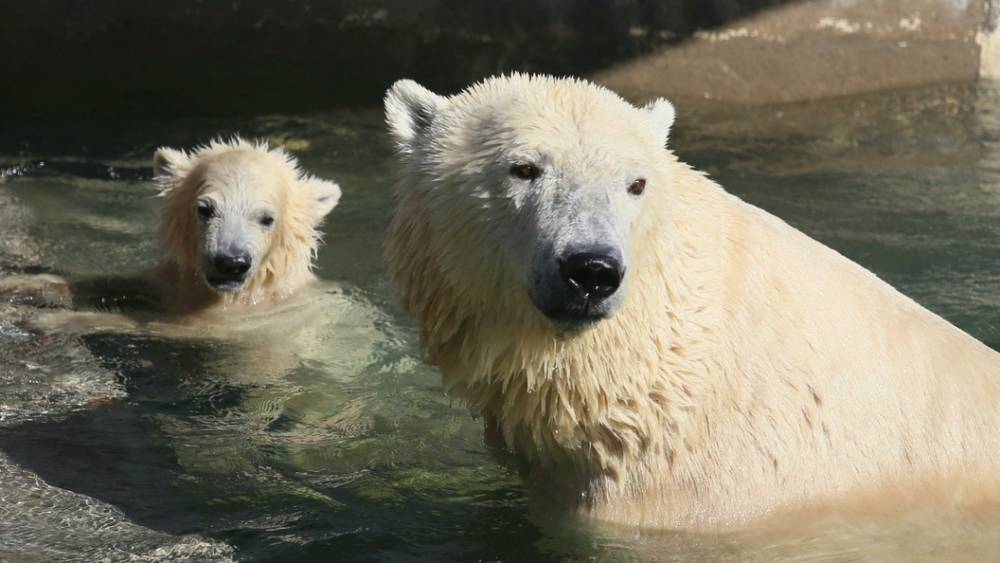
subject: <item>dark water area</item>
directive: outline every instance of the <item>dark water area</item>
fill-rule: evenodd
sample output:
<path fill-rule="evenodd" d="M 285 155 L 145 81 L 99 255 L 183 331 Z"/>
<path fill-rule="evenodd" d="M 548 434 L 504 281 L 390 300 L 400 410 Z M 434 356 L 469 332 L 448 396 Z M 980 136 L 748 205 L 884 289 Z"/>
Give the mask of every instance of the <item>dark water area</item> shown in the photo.
<path fill-rule="evenodd" d="M 509 0 L 485 2 L 456 2 L 448 0 L 391 0 L 316 2 L 309 0 L 240 0 L 229 2 L 166 0 L 152 4 L 113 0 L 39 0 L 0 3 L 0 73 L 6 86 L 0 89 L 0 117 L 8 123 L 56 123 L 82 116 L 107 121 L 136 118 L 253 115 L 261 113 L 319 111 L 342 107 L 363 107 L 381 98 L 386 88 L 398 77 L 414 78 L 443 91 L 453 91 L 483 77 L 502 72 L 517 71 L 583 75 L 688 37 L 696 30 L 710 28 L 789 1 L 785 0 L 681 0 L 596 2 L 588 0 Z"/>
<path fill-rule="evenodd" d="M 154 149 L 162 145 L 185 147 L 235 133 L 287 146 L 310 172 L 339 181 L 345 196 L 327 222 L 317 270 L 324 283 L 337 286 L 360 313 L 289 336 L 281 349 L 248 343 L 167 339 L 138 334 L 103 334 L 80 338 L 78 343 L 121 387 L 116 397 L 96 396 L 82 408 L 51 416 L 42 413 L 0 426 L 0 451 L 9 463 L 61 490 L 78 494 L 69 505 L 38 501 L 53 491 L 0 483 L 0 498 L 32 507 L 36 518 L 58 532 L 47 535 L 42 525 L 0 538 L 0 550 L 32 560 L 113 558 L 112 546 L 97 536 L 58 534 L 69 513 L 84 526 L 100 526 L 93 503 L 112 507 L 131 523 L 160 537 L 192 536 L 232 548 L 219 556 L 249 561 L 556 560 L 630 561 L 861 560 L 997 560 L 1000 518 L 954 516 L 946 527 L 931 518 L 819 523 L 802 531 L 773 536 L 691 535 L 608 529 L 588 525 L 529 501 L 515 471 L 483 444 L 481 422 L 442 394 L 438 372 L 421 364 L 414 324 L 402 314 L 381 258 L 382 239 L 390 216 L 394 164 L 379 108 L 232 119 L 147 120 L 112 127 L 68 123 L 6 132 L 0 138 L 0 191 L 16 197 L 37 250 L 36 267 L 70 276 L 132 273 L 156 263 L 160 255 L 154 238 L 158 206 L 149 166 Z M 1000 92 L 987 88 L 941 88 L 755 109 L 681 107 L 671 146 L 684 160 L 709 173 L 731 192 L 773 213 L 872 270 L 911 297 L 990 345 L 1000 349 Z M 46 355 L 46 345 L 0 323 L 0 341 L 17 344 L 51 372 L 82 373 L 71 359 Z M 29 385 L 0 401 L 11 413 L 32 397 Z"/>

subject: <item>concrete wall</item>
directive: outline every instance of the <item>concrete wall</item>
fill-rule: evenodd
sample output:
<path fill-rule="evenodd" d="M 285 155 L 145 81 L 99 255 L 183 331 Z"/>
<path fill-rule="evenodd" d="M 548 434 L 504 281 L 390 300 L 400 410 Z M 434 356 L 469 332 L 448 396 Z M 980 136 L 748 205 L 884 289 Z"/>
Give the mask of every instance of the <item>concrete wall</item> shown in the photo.
<path fill-rule="evenodd" d="M 981 34 L 988 13 L 982 2 L 969 0 L 823 0 L 791 3 L 730 22 L 718 28 L 699 33 L 678 45 L 666 46 L 596 73 L 596 78 L 630 97 L 645 98 L 664 93 L 680 99 L 701 99 L 748 104 L 794 101 L 947 82 L 975 81 L 980 70 Z"/>
<path fill-rule="evenodd" d="M 488 74 L 516 70 L 592 76 L 637 99 L 655 96 L 754 103 L 811 98 L 934 82 L 974 80 L 980 65 L 977 37 L 988 15 L 982 2 L 969 0 L 333 0 L 163 0 L 155 3 L 126 0 L 38 0 L 6 3 L 0 23 L 0 119 L 28 122 L 74 118 L 114 118 L 312 111 L 338 106 L 378 104 L 384 90 L 396 77 L 413 77 L 440 91 L 451 91 Z"/>

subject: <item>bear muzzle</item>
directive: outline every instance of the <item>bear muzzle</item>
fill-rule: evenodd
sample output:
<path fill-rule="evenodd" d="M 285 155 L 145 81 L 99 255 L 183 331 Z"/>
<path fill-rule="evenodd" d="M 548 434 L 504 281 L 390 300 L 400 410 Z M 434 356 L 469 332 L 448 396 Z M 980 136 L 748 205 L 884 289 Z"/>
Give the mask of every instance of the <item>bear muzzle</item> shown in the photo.
<path fill-rule="evenodd" d="M 624 275 L 624 269 L 619 260 L 610 254 L 602 254 L 587 252 L 580 252 L 571 255 L 567 258 L 558 260 L 560 276 L 570 292 L 574 292 L 587 301 L 596 304 L 615 293 L 620 285 Z"/>
<path fill-rule="evenodd" d="M 581 251 L 568 252 L 557 258 L 558 282 L 544 297 L 535 301 L 537 307 L 559 330 L 570 331 L 582 329 L 611 316 L 616 312 L 622 300 L 620 290 L 624 281 L 626 269 L 618 252 L 612 249 L 594 248 Z"/>
<path fill-rule="evenodd" d="M 211 289 L 224 293 L 236 291 L 243 287 L 249 275 L 252 265 L 252 258 L 247 252 L 237 254 L 219 254 L 206 261 L 205 276 L 206 282 Z"/>

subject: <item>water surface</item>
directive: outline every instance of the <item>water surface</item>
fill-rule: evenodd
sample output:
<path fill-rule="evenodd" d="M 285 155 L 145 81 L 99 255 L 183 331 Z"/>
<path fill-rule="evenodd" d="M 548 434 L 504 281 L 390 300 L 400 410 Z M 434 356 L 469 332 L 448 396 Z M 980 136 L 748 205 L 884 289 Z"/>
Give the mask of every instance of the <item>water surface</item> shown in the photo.
<path fill-rule="evenodd" d="M 774 535 L 694 535 L 587 527 L 528 500 L 515 472 L 483 445 L 481 423 L 441 393 L 439 374 L 420 363 L 414 326 L 401 312 L 381 259 L 382 239 L 391 209 L 392 158 L 378 109 L 317 115 L 269 116 L 239 121 L 188 120 L 14 132 L 0 141 L 1 195 L 16 197 L 32 249 L 30 255 L 0 256 L 8 271 L 28 266 L 73 276 L 136 273 L 160 259 L 154 239 L 157 207 L 148 166 L 157 145 L 186 146 L 235 132 L 287 144 L 310 172 L 339 181 L 345 196 L 328 221 L 317 273 L 363 313 L 339 323 L 321 323 L 277 346 L 214 340 L 170 340 L 135 334 L 43 339 L 0 317 L 0 337 L 10 356 L 0 387 L 6 417 L 0 425 L 0 451 L 16 478 L 0 484 L 0 496 L 33 511 L 35 526 L 16 526 L 17 510 L 0 511 L 0 556 L 70 559 L 115 554 L 105 536 L 57 532 L 69 518 L 78 529 L 106 527 L 99 512 L 114 511 L 115 522 L 154 547 L 179 536 L 222 548 L 201 557 L 231 557 L 247 561 L 404 560 L 709 560 L 995 560 L 1000 554 L 1000 518 L 974 514 L 900 517 L 892 520 L 850 521 L 834 517 Z M 835 248 L 996 349 L 1000 345 L 1000 96 L 990 88 L 942 88 L 768 108 L 681 108 L 671 144 L 681 158 L 708 172 L 728 189 Z M 40 502 L 61 490 L 75 496 Z"/>

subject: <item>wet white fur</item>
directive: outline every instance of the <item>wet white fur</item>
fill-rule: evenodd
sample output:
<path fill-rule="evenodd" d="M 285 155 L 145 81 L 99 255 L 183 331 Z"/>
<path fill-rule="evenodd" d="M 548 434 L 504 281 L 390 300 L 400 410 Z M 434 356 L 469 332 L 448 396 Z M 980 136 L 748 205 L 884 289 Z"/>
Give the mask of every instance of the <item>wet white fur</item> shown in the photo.
<path fill-rule="evenodd" d="M 313 280 L 313 263 L 320 241 L 320 223 L 336 205 L 342 193 L 337 184 L 310 176 L 302 171 L 293 157 L 282 150 L 235 138 L 229 141 L 216 141 L 188 152 L 167 148 L 158 149 L 154 157 L 154 169 L 163 201 L 160 235 L 168 260 L 154 276 L 162 287 L 167 308 L 180 312 L 203 309 L 218 305 L 246 305 L 271 302 L 288 297 Z M 250 250 L 253 259 L 250 278 L 238 292 L 222 295 L 215 293 L 206 285 L 202 271 L 203 255 L 235 242 Z M 206 222 L 198 220 L 197 209 L 198 202 L 211 202 L 218 216 Z M 265 212 L 274 216 L 275 222 L 270 228 L 262 227 L 257 219 Z"/>
<path fill-rule="evenodd" d="M 871 273 L 766 212 L 745 203 L 676 159 L 664 146 L 674 110 L 663 100 L 643 111 L 607 90 L 581 80 L 514 75 L 485 80 L 452 97 L 437 96 L 411 81 L 398 81 L 386 95 L 387 124 L 398 146 L 402 168 L 395 216 L 387 240 L 387 257 L 406 309 L 417 319 L 428 360 L 441 367 L 445 389 L 491 419 L 545 493 L 598 518 L 632 525 L 705 529 L 737 525 L 796 510 L 856 503 L 879 506 L 930 499 L 969 503 L 996 497 L 1000 462 L 1000 355 L 888 286 Z M 575 217 L 599 216 L 627 249 L 629 266 L 622 305 L 613 317 L 579 334 L 558 332 L 533 306 L 528 294 L 537 240 L 581 235 Z M 523 157 L 544 162 L 546 173 L 563 178 L 530 194 L 509 180 L 510 161 Z M 624 195 L 627 180 L 637 174 L 647 178 L 646 192 L 637 202 Z"/>

